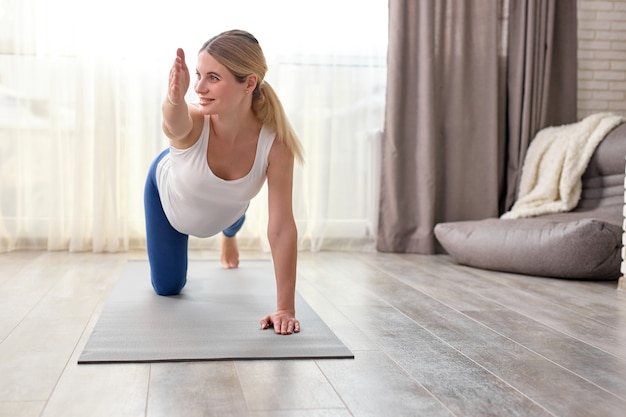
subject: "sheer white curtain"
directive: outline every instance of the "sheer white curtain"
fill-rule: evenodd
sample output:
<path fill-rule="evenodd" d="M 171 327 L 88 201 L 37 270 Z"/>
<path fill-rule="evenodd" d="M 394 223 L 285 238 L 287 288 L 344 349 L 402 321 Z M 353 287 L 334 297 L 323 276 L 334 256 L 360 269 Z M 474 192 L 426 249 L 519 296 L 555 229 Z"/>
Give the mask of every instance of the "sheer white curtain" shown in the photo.
<path fill-rule="evenodd" d="M 167 144 L 160 128 L 160 106 L 166 90 L 167 75 L 177 47 L 186 49 L 189 67 L 194 68 L 197 50 L 206 39 L 226 29 L 247 29 L 259 39 L 270 65 L 267 80 L 275 87 L 306 150 L 306 164 L 295 171 L 294 208 L 299 230 L 301 249 L 318 250 L 328 248 L 373 248 L 376 225 L 379 135 L 383 125 L 386 73 L 387 1 L 364 3 L 360 0 L 295 2 L 287 0 L 230 2 L 179 0 L 165 4 L 143 0 L 0 0 L 0 252 L 26 248 L 80 251 L 118 251 L 144 247 L 143 186 L 148 165 Z M 245 248 L 266 249 L 267 200 L 264 189 L 251 205 L 240 240 Z M 217 239 L 192 239 L 193 247 L 216 247 Z"/>

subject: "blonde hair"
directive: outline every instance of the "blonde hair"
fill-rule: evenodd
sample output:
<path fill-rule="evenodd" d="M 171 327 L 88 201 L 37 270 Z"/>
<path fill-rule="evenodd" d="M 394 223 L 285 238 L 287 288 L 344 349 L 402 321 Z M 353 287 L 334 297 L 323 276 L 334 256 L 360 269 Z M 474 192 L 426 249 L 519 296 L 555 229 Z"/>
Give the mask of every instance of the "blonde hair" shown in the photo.
<path fill-rule="evenodd" d="M 277 138 L 285 143 L 294 156 L 301 164 L 304 160 L 302 146 L 286 115 L 283 107 L 275 91 L 264 79 L 267 70 L 267 66 L 264 54 L 256 38 L 248 32 L 240 30 L 231 30 L 222 33 L 205 42 L 200 50 L 208 53 L 224 66 L 241 82 L 245 82 L 249 75 L 255 74 L 258 79 L 252 98 L 252 109 L 256 117 L 265 125 L 276 132 Z"/>

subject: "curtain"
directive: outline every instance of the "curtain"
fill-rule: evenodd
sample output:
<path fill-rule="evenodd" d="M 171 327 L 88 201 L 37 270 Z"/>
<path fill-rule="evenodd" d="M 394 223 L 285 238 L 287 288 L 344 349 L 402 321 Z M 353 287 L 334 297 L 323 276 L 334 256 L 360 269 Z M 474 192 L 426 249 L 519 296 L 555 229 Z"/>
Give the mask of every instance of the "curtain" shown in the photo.
<path fill-rule="evenodd" d="M 363 9 L 359 0 L 302 2 L 279 0 L 262 3 L 246 0 L 236 2 L 179 0 L 173 5 L 143 0 L 0 0 L 0 252 L 22 249 L 117 251 L 144 248 L 143 187 L 149 163 L 168 143 L 161 131 L 161 104 L 166 90 L 168 73 L 178 46 L 185 49 L 192 72 L 196 53 L 204 41 L 222 31 L 235 28 L 248 30 L 259 39 L 270 67 L 266 79 L 276 89 L 305 150 L 305 164 L 296 168 L 294 184 L 294 209 L 302 250 L 373 248 L 378 217 L 376 161 L 383 127 L 386 83 L 387 3 L 378 1 Z M 264 188 L 251 205 L 239 239 L 242 249 L 266 249 L 267 192 Z M 191 247 L 213 249 L 219 245 L 219 239 L 190 239 Z M 351 19 L 349 29 L 344 22 L 359 9 L 358 19 Z M 192 88 L 187 99 L 196 100 Z"/>
<path fill-rule="evenodd" d="M 543 127 L 574 123 L 577 119 L 577 50 L 575 41 L 577 37 L 576 0 L 557 1 L 541 0 L 539 1 L 511 1 L 510 11 L 508 69 L 508 111 L 506 192 L 501 212 L 508 211 L 515 201 L 526 151 L 534 135 Z"/>
<path fill-rule="evenodd" d="M 436 253 L 442 251 L 433 234 L 434 225 L 441 222 L 479 219 L 499 216 L 513 203 L 525 152 L 534 134 L 542 127 L 574 121 L 576 106 L 576 0 L 470 2 L 461 0 L 431 1 L 389 0 L 388 87 L 382 156 L 379 225 L 377 250 L 392 252 Z"/>
<path fill-rule="evenodd" d="M 437 247 L 433 232 L 434 225 L 440 221 L 495 216 L 498 212 L 498 199 L 504 152 L 500 135 L 504 126 L 499 116 L 504 103 L 500 80 L 503 67 L 498 57 L 500 26 L 498 2 L 390 0 L 389 5 L 389 34 L 387 100 L 382 161 L 378 250 L 396 252 L 435 253 Z"/>

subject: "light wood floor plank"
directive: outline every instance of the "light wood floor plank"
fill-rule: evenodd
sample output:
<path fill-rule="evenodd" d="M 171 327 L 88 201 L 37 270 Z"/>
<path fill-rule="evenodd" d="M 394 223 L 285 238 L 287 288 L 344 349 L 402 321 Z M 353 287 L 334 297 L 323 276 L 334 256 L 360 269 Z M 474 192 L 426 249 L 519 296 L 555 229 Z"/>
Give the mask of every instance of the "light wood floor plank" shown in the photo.
<path fill-rule="evenodd" d="M 477 312 L 473 311 L 465 313 L 482 324 L 492 329 L 502 335 L 520 344 L 586 380 L 626 401 L 626 361 L 574 338 L 565 335 L 526 317 L 511 311 L 501 311 L 496 314 L 492 312 Z"/>
<path fill-rule="evenodd" d="M 136 417 L 145 416 L 150 370 L 150 365 L 144 364 L 84 365 L 71 364 L 62 375 L 58 384 L 53 393 L 50 397 L 41 417 L 109 417 L 113 416 L 126 417 Z"/>
<path fill-rule="evenodd" d="M 150 384 L 147 408 L 147 417 L 170 417 L 174 416 L 201 417 L 213 415 L 227 417 L 246 417 L 248 413 L 245 401 L 235 366 L 233 362 L 205 362 L 201 363 L 167 363 L 151 365 Z"/>
<path fill-rule="evenodd" d="M 0 417 L 39 417 L 45 405 L 45 401 L 23 401 L 19 402 L 0 402 Z"/>
<path fill-rule="evenodd" d="M 546 416 L 551 415 L 504 381 L 419 325 L 392 307 L 364 307 L 347 306 L 342 308 L 357 325 L 372 337 L 377 339 L 383 350 L 434 397 L 448 408 L 455 416 Z"/>
<path fill-rule="evenodd" d="M 287 361 L 239 361 L 235 362 L 244 397 L 249 410 L 253 411 L 334 409 L 345 410 L 346 406 L 317 366 L 315 361 L 295 360 Z"/>
<path fill-rule="evenodd" d="M 355 353 L 355 360 L 333 361 L 318 361 L 319 366 L 355 417 L 374 417 L 383 416 L 406 417 L 422 416 L 437 417 L 452 417 L 452 413 L 413 378 L 409 375 L 384 353 L 380 351 L 360 351 Z"/>

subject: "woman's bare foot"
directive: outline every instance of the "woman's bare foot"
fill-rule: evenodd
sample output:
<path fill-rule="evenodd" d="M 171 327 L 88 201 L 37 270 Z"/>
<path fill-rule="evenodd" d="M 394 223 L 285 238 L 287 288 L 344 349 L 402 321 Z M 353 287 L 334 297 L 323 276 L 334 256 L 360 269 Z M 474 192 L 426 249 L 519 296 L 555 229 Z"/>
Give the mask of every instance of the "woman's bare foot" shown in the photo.
<path fill-rule="evenodd" d="M 237 268 L 239 264 L 239 253 L 236 236 L 230 237 L 230 238 L 223 234 L 222 233 L 221 256 L 221 260 L 222 266 L 226 269 L 230 269 Z"/>

